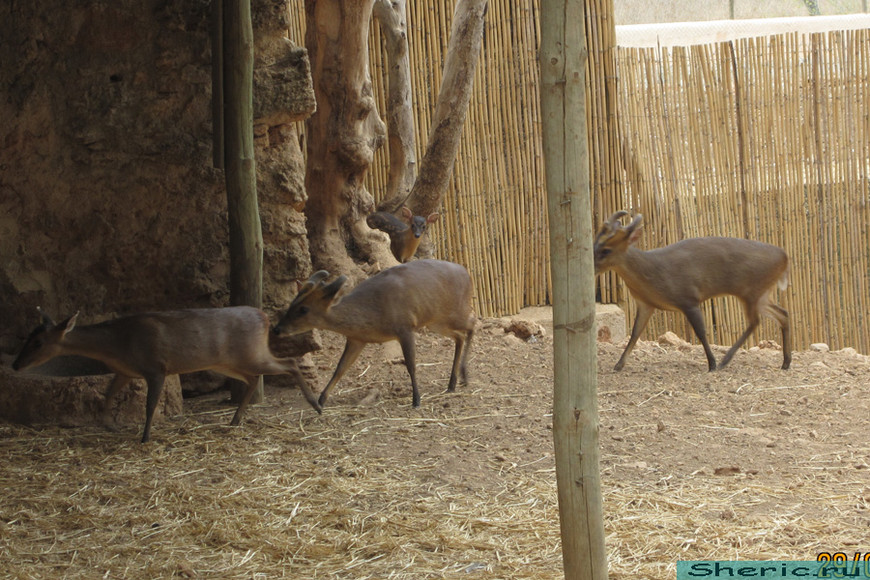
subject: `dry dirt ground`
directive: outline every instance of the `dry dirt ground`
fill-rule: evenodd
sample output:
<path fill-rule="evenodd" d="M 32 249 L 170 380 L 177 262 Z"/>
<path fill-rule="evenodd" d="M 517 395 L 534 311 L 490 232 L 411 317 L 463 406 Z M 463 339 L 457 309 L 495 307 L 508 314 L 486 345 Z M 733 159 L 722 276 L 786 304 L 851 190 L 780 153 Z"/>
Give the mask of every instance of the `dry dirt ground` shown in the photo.
<path fill-rule="evenodd" d="M 267 403 L 251 408 L 242 427 L 228 427 L 233 411 L 221 393 L 185 401 L 184 415 L 156 423 L 150 444 L 139 444 L 140 424 L 113 433 L 101 428 L 26 427 L 0 423 L 3 495 L 0 499 L 0 576 L 19 578 L 560 578 L 561 560 L 552 437 L 552 333 L 526 342 L 504 332 L 501 321 L 487 319 L 475 337 L 469 371 L 471 382 L 454 394 L 444 393 L 452 355 L 452 343 L 428 332 L 418 336 L 418 361 L 423 406 L 410 408 L 410 381 L 395 354 L 371 345 L 334 392 L 321 417 L 308 408 L 296 390 L 267 385 Z M 819 552 L 868 553 L 870 544 L 870 358 L 851 352 L 797 352 L 790 371 L 780 371 L 781 352 L 772 348 L 739 352 L 728 369 L 708 374 L 701 347 L 641 342 L 622 372 L 611 371 L 623 346 L 599 344 L 600 461 L 610 578 L 672 579 L 679 559 L 815 559 Z M 318 390 L 327 382 L 344 342 L 334 335 L 324 335 L 325 349 L 314 354 L 313 379 Z"/>

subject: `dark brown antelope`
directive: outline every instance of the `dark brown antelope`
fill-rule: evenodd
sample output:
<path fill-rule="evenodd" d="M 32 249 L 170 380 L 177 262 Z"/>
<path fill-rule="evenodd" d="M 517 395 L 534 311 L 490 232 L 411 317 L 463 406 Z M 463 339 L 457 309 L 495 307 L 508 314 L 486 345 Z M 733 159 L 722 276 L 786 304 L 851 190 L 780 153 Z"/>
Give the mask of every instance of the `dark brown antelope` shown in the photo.
<path fill-rule="evenodd" d="M 616 213 L 603 225 L 594 242 L 595 274 L 612 269 L 624 280 L 637 305 L 637 312 L 628 344 L 615 367 L 616 371 L 621 370 L 655 309 L 682 311 L 704 347 L 710 372 L 718 368 L 708 341 L 700 303 L 719 295 L 733 295 L 743 303 L 748 326 L 724 357 L 718 367 L 723 368 L 760 323 L 760 314 L 767 314 L 778 322 L 782 331 L 783 362 L 782 369 L 788 369 L 791 361 L 791 349 L 788 311 L 770 302 L 768 297 L 776 284 L 783 291 L 788 285 L 788 257 L 784 250 L 774 245 L 738 238 L 716 237 L 690 238 L 659 249 L 643 251 L 632 246 L 640 237 L 642 215 L 636 215 L 626 227 L 619 220 L 629 212 L 621 211 Z"/>
<path fill-rule="evenodd" d="M 147 384 L 146 419 L 142 442 L 149 441 L 153 416 L 167 375 L 212 370 L 247 383 L 247 388 L 230 425 L 239 425 L 261 375 L 289 374 L 295 378 L 308 402 L 320 413 L 320 406 L 292 358 L 275 358 L 268 346 L 269 321 L 265 313 L 255 308 L 242 306 L 210 309 L 195 309 L 139 314 L 119 318 L 88 326 L 76 326 L 77 313 L 57 325 L 43 313 L 43 321 L 30 335 L 13 365 L 14 370 L 22 370 L 42 364 L 57 356 L 78 355 L 101 361 L 116 374 L 106 393 L 103 412 L 105 417 L 116 394 L 134 378 L 144 378 Z"/>
<path fill-rule="evenodd" d="M 447 391 L 454 391 L 458 380 L 467 383 L 466 365 L 476 319 L 471 309 L 472 289 L 470 276 L 463 266 L 450 262 L 424 259 L 389 268 L 362 282 L 346 295 L 335 302 L 336 294 L 347 280 L 343 275 L 327 285 L 328 271 L 318 271 L 305 283 L 273 331 L 278 334 L 297 334 L 316 328 L 340 333 L 346 337 L 345 349 L 330 380 L 320 394 L 319 403 L 324 406 L 331 389 L 356 360 L 366 344 L 399 340 L 412 385 L 413 407 L 419 407 L 420 399 L 415 370 L 415 330 L 426 327 L 455 341 L 454 361 Z"/>
<path fill-rule="evenodd" d="M 434 223 L 439 217 L 439 213 L 433 213 L 426 217 L 413 215 L 410 209 L 403 206 L 402 211 L 404 221 L 391 213 L 383 211 L 376 212 L 368 216 L 366 220 L 369 227 L 383 231 L 390 237 L 390 245 L 392 253 L 400 263 L 404 263 L 414 256 L 421 241 L 423 234 L 427 231 L 429 224 Z"/>

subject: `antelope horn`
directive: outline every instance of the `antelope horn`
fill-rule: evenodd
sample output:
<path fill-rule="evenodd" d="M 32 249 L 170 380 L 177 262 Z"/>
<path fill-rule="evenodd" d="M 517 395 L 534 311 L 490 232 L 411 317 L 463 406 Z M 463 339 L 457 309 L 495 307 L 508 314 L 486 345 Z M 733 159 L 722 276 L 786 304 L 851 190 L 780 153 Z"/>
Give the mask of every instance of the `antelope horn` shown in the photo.
<path fill-rule="evenodd" d="M 643 218 L 642 214 L 636 214 L 633 218 L 629 225 L 624 228 L 629 231 L 633 231 L 640 226 Z"/>
<path fill-rule="evenodd" d="M 620 221 L 622 217 L 629 215 L 629 211 L 621 210 L 613 214 L 607 221 L 607 225 L 612 229 L 617 229 L 622 227 Z"/>
<path fill-rule="evenodd" d="M 321 270 L 314 273 L 300 288 L 296 296 L 292 301 L 291 306 L 297 303 L 306 297 L 319 286 L 323 285 L 323 281 L 329 276 L 329 272 L 325 270 Z"/>

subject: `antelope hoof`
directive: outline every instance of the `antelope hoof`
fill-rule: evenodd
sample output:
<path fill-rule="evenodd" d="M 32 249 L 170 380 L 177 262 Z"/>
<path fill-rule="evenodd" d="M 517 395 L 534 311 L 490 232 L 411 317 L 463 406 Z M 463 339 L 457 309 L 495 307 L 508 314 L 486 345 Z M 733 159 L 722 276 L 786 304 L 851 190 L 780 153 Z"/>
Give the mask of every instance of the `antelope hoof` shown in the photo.
<path fill-rule="evenodd" d="M 306 400 L 309 404 L 318 414 L 322 414 L 322 406 L 318 399 L 314 398 L 313 394 L 306 394 L 305 397 Z"/>

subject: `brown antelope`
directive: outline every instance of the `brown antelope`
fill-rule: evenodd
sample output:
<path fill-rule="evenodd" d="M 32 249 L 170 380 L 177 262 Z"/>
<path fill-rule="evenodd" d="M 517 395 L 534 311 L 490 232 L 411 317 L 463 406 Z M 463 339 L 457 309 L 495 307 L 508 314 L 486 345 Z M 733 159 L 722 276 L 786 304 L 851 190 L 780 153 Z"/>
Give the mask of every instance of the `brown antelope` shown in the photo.
<path fill-rule="evenodd" d="M 247 383 L 247 388 L 230 425 L 239 425 L 261 375 L 290 374 L 296 379 L 307 401 L 320 413 L 320 406 L 292 358 L 275 358 L 268 347 L 269 320 L 264 312 L 252 307 L 241 306 L 226 308 L 182 310 L 137 314 L 86 326 L 76 326 L 77 313 L 57 325 L 43 313 L 43 321 L 30 335 L 13 365 L 14 370 L 22 370 L 42 364 L 57 356 L 78 355 L 101 361 L 116 374 L 105 395 L 103 414 L 107 415 L 114 396 L 134 378 L 144 378 L 147 384 L 146 419 L 142 442 L 148 442 L 154 412 L 167 375 L 212 370 Z"/>
<path fill-rule="evenodd" d="M 413 215 L 410 209 L 403 205 L 402 210 L 404 221 L 391 213 L 383 211 L 376 212 L 368 216 L 366 220 L 369 227 L 383 231 L 390 237 L 390 247 L 393 254 L 400 263 L 404 263 L 414 256 L 421 241 L 423 234 L 427 231 L 429 224 L 434 223 L 439 217 L 439 213 L 433 213 L 426 217 Z"/>
<path fill-rule="evenodd" d="M 643 251 L 632 246 L 640 237 L 642 215 L 636 215 L 626 227 L 619 220 L 629 212 L 621 211 L 616 213 L 603 225 L 594 242 L 595 274 L 613 269 L 624 280 L 637 305 L 637 312 L 629 342 L 614 369 L 621 370 L 655 309 L 682 311 L 704 347 L 710 372 L 717 368 L 716 361 L 708 342 L 700 304 L 708 299 L 722 295 L 733 295 L 742 302 L 749 326 L 725 355 L 718 367 L 724 367 L 759 324 L 761 314 L 767 314 L 778 322 L 782 331 L 783 360 L 782 369 L 788 369 L 791 361 L 791 350 L 788 311 L 770 302 L 769 295 L 776 284 L 783 291 L 788 285 L 788 257 L 784 250 L 774 245 L 739 238 L 707 237 L 687 239 L 658 249 Z"/>
<path fill-rule="evenodd" d="M 445 261 L 422 259 L 389 268 L 362 282 L 339 300 L 335 301 L 336 294 L 347 280 L 343 275 L 327 285 L 328 271 L 318 271 L 305 283 L 273 331 L 278 334 L 296 334 L 317 328 L 340 333 L 346 337 L 345 349 L 330 380 L 320 394 L 319 403 L 324 406 L 330 391 L 355 361 L 366 344 L 399 340 L 411 381 L 414 407 L 419 407 L 420 401 L 415 370 L 415 329 L 426 327 L 455 341 L 454 361 L 447 391 L 454 391 L 458 379 L 466 383 L 466 365 L 476 319 L 471 309 L 472 289 L 470 276 L 463 266 Z"/>

